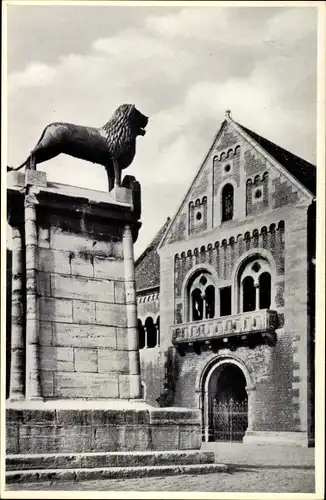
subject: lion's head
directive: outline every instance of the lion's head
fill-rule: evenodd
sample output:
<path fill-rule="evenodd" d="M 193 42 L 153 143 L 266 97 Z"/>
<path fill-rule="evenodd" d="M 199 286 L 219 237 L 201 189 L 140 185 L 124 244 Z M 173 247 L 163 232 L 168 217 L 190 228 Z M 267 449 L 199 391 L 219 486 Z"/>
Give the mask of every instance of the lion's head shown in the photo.
<path fill-rule="evenodd" d="M 107 124 L 103 127 L 107 132 L 119 128 L 121 132 L 124 128 L 125 132 L 128 130 L 134 138 L 140 135 L 144 136 L 146 132 L 145 128 L 148 122 L 148 117 L 142 114 L 134 105 L 130 104 L 123 104 L 117 108 L 113 115 Z"/>

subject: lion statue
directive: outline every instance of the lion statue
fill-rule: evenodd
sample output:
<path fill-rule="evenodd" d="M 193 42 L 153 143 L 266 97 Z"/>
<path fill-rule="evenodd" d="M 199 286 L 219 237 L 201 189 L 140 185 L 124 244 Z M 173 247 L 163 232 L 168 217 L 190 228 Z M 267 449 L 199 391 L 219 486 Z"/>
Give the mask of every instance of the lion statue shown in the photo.
<path fill-rule="evenodd" d="M 44 130 L 39 141 L 26 160 L 16 168 L 7 167 L 7 171 L 18 170 L 24 167 L 36 170 L 36 164 L 49 160 L 62 153 L 104 166 L 107 171 L 109 192 L 116 186 L 121 186 L 121 171 L 129 166 L 133 161 L 136 151 L 136 136 L 146 134 L 145 128 L 149 119 L 138 110 L 135 105 L 125 104 L 118 107 L 108 122 L 100 128 L 89 127 L 66 123 L 51 123 Z"/>

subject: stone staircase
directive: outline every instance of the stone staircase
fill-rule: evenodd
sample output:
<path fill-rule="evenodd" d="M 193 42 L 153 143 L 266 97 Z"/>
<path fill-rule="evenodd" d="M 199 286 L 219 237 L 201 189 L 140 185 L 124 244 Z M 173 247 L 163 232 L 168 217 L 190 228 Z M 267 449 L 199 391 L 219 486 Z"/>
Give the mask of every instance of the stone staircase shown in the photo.
<path fill-rule="evenodd" d="M 30 482 L 74 482 L 90 480 L 162 476 L 188 474 L 204 474 L 228 471 L 226 465 L 214 463 L 214 452 L 208 451 L 190 450 L 192 451 L 155 451 L 74 453 L 6 455 L 6 484 Z"/>

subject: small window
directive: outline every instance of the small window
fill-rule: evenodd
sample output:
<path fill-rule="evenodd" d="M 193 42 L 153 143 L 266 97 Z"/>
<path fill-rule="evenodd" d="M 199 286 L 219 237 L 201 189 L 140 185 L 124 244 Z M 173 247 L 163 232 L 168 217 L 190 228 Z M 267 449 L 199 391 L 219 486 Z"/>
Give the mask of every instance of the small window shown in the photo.
<path fill-rule="evenodd" d="M 138 320 L 138 326 L 139 344 L 139 349 L 143 349 L 145 346 L 145 332 L 144 327 L 142 324 L 141 320 Z"/>
<path fill-rule="evenodd" d="M 205 293 L 205 315 L 206 319 L 210 319 L 214 318 L 215 314 L 215 289 L 213 285 L 210 285 L 206 288 Z"/>
<path fill-rule="evenodd" d="M 254 279 L 250 276 L 248 276 L 243 279 L 242 285 L 243 293 L 243 312 L 246 312 L 255 311 L 256 307 L 256 290 L 254 284 Z"/>
<path fill-rule="evenodd" d="M 221 288 L 220 291 L 220 316 L 226 316 L 231 315 L 231 286 L 227 286 L 229 287 Z"/>
<path fill-rule="evenodd" d="M 239 277 L 239 290 L 238 301 L 240 312 L 248 312 L 263 309 L 268 309 L 271 307 L 272 299 L 271 289 L 272 282 L 270 270 L 270 266 L 267 260 L 261 257 L 253 261 L 248 260 Z"/>
<path fill-rule="evenodd" d="M 192 313 L 193 321 L 198 321 L 203 319 L 203 299 L 201 293 L 201 292 L 197 287 L 192 293 Z"/>
<path fill-rule="evenodd" d="M 268 309 L 270 308 L 271 300 L 271 275 L 267 272 L 265 272 L 260 275 L 259 280 L 259 308 L 262 309 Z"/>
<path fill-rule="evenodd" d="M 234 203 L 234 190 L 232 185 L 230 184 L 226 184 L 228 185 L 225 185 L 222 191 L 222 221 L 226 221 L 231 220 L 233 219 Z"/>
<path fill-rule="evenodd" d="M 199 271 L 194 276 L 193 280 L 189 283 L 189 292 L 188 313 L 185 314 L 189 321 L 199 321 L 207 319 L 211 319 L 215 317 L 215 289 L 214 282 L 210 273 L 203 271 Z"/>
<path fill-rule="evenodd" d="M 150 317 L 148 317 L 145 322 L 145 326 L 147 338 L 147 346 L 148 348 L 152 348 L 156 347 L 157 343 L 157 331 L 156 327 L 153 322 L 153 319 Z"/>

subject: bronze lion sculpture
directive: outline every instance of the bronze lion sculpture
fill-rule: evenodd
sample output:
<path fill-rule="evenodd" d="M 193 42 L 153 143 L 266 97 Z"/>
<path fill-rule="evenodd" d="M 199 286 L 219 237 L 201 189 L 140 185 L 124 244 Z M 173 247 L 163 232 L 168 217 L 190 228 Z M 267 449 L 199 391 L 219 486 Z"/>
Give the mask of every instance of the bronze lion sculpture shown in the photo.
<path fill-rule="evenodd" d="M 68 123 L 51 123 L 44 130 L 39 141 L 26 160 L 16 168 L 7 167 L 8 171 L 20 169 L 24 167 L 35 169 L 37 164 L 51 159 L 62 153 L 104 166 L 107 171 L 109 192 L 113 189 L 114 185 L 121 186 L 121 171 L 129 166 L 133 161 L 136 151 L 136 136 L 146 134 L 145 128 L 148 122 L 148 117 L 142 114 L 134 105 L 124 104 L 118 107 L 108 122 L 100 128 L 82 126 Z"/>

